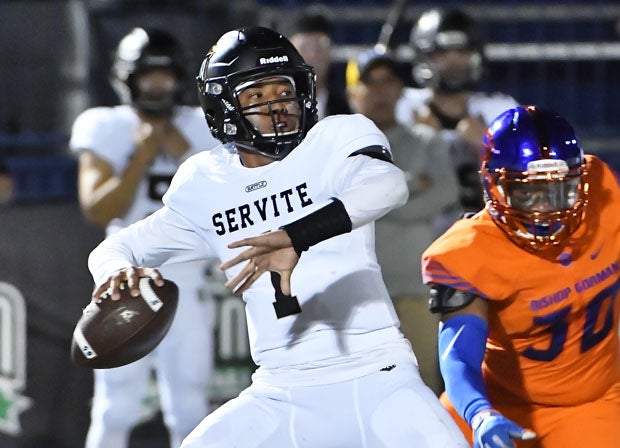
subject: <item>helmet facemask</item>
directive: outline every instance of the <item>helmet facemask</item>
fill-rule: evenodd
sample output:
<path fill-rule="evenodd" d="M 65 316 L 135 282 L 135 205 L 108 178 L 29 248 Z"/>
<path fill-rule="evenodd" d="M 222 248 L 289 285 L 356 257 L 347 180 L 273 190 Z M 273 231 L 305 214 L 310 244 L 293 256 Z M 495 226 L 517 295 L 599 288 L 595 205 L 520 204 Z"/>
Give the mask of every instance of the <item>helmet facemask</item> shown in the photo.
<path fill-rule="evenodd" d="M 223 142 L 232 143 L 241 150 L 266 156 L 276 160 L 282 159 L 303 141 L 307 132 L 316 122 L 315 75 L 311 67 L 289 70 L 285 69 L 267 72 L 258 70 L 235 74 L 220 79 L 214 78 L 203 84 L 199 84 L 199 90 L 205 92 L 201 98 L 217 98 L 218 108 L 213 108 L 203 101 L 207 120 L 214 135 Z M 285 78 L 291 80 L 296 95 L 279 100 L 274 100 L 256 103 L 243 108 L 238 100 L 239 86 L 252 85 L 269 78 Z M 295 118 L 298 124 L 295 130 L 279 131 L 281 125 L 278 121 L 278 115 L 283 106 L 287 109 L 285 114 Z M 261 132 L 255 125 L 252 116 L 270 116 L 272 132 Z"/>
<path fill-rule="evenodd" d="M 244 151 L 255 152 L 276 159 L 282 158 L 301 142 L 303 137 L 301 125 L 303 121 L 303 99 L 297 96 L 295 84 L 295 80 L 291 76 L 283 75 L 244 81 L 236 86 L 234 90 L 240 118 L 247 134 L 252 136 L 248 142 L 235 139 L 235 145 Z M 240 96 L 262 92 L 260 88 L 263 84 L 276 84 L 277 95 L 283 98 L 256 102 L 246 99 L 241 99 Z M 241 105 L 249 100 L 250 104 L 246 106 Z M 268 116 L 269 120 L 263 118 Z"/>
<path fill-rule="evenodd" d="M 487 209 L 496 223 L 515 244 L 527 250 L 535 252 L 564 244 L 580 225 L 584 215 L 588 194 L 587 170 L 584 163 L 570 170 L 564 160 L 535 160 L 528 164 L 528 172 L 512 172 L 505 169 L 490 171 L 486 162 L 482 164 L 481 173 L 487 204 Z"/>

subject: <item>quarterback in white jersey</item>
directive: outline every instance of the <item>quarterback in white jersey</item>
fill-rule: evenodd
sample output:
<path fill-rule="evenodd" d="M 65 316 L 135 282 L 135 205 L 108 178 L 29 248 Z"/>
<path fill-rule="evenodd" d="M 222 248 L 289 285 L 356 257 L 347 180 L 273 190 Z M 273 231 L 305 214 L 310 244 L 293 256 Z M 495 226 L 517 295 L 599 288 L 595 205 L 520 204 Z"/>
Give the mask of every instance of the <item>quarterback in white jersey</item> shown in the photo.
<path fill-rule="evenodd" d="M 99 288 L 92 295 L 96 302 L 105 291 L 118 301 L 118 288 L 125 282 L 134 291 L 139 277 L 163 278 L 155 268 L 161 264 L 203 258 L 212 248 L 223 262 L 228 287 L 244 296 L 252 355 L 258 367 L 250 387 L 205 418 L 183 442 L 182 448 L 398 447 L 449 448 L 468 446 L 430 389 L 421 381 L 410 344 L 403 338 L 374 253 L 374 221 L 406 201 L 408 192 L 403 172 L 391 163 L 387 140 L 371 121 L 360 115 L 331 116 L 316 123 L 315 76 L 286 37 L 264 27 L 249 27 L 225 33 L 208 54 L 198 75 L 199 97 L 212 133 L 225 144 L 213 151 L 193 156 L 180 167 L 164 200 L 164 207 L 147 219 L 126 228 L 103 242 L 89 256 L 89 266 Z"/>
<path fill-rule="evenodd" d="M 112 107 L 98 107 L 86 110 L 75 120 L 69 147 L 80 156 L 79 197 L 86 216 L 93 222 L 106 227 L 107 237 L 151 214 L 162 206 L 162 198 L 181 162 L 191 155 L 218 145 L 205 124 L 202 109 L 181 105 L 175 90 L 183 69 L 175 51 L 176 45 L 171 36 L 159 30 L 137 28 L 119 43 L 113 75 L 128 91 L 128 104 Z M 211 376 L 213 352 L 211 316 L 205 294 L 205 259 L 162 267 L 162 273 L 179 285 L 180 299 L 175 319 L 168 334 L 152 355 L 129 365 L 113 369 L 95 370 L 95 389 L 86 448 L 123 448 L 129 446 L 129 434 L 140 418 L 144 399 L 147 395 L 152 369 L 156 372 L 157 389 L 172 448 L 178 448 L 182 440 L 208 412 L 207 383 Z M 125 47 L 139 50 L 140 58 L 126 60 Z"/>

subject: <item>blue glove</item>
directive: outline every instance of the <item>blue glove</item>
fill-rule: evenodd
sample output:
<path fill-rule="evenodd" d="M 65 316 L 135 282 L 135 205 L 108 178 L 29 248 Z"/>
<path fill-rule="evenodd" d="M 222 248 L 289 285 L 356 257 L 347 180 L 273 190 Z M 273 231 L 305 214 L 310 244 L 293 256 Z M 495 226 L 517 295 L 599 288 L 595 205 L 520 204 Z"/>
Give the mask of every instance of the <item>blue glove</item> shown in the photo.
<path fill-rule="evenodd" d="M 514 439 L 525 440 L 529 440 L 536 437 L 535 433 L 519 426 L 496 411 L 487 410 L 479 413 L 472 419 L 472 423 L 474 444 L 474 448 L 515 448 Z"/>

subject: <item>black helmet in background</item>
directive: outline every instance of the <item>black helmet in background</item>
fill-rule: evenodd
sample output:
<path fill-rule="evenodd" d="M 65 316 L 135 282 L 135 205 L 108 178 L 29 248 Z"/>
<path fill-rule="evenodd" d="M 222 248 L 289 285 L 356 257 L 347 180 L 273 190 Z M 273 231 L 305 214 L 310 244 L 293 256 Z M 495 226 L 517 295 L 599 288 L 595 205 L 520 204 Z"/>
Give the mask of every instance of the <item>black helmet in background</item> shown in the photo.
<path fill-rule="evenodd" d="M 426 11 L 421 15 L 414 25 L 410 37 L 410 44 L 415 52 L 413 68 L 413 77 L 418 84 L 441 91 L 450 92 L 456 92 L 474 90 L 482 75 L 484 62 L 483 42 L 477 25 L 473 18 L 462 11 L 457 9 L 448 9 L 434 8 Z M 463 67 L 456 70 L 443 71 L 433 63 L 432 56 L 439 52 L 444 52 L 455 50 L 469 53 L 469 60 Z"/>
<path fill-rule="evenodd" d="M 123 103 L 130 104 L 138 110 L 148 114 L 161 115 L 170 114 L 174 106 L 183 103 L 183 97 L 186 91 L 187 73 L 185 68 L 186 58 L 183 49 L 172 35 L 162 30 L 137 27 L 122 38 L 117 48 L 111 72 L 111 83 Z M 176 77 L 176 83 L 170 90 L 155 92 L 141 92 L 137 83 L 137 78 L 142 74 L 150 70 L 163 68 L 170 70 Z"/>
<path fill-rule="evenodd" d="M 216 138 L 225 143 L 233 143 L 242 150 L 260 154 L 276 159 L 282 159 L 302 141 L 311 127 L 316 123 L 316 78 L 312 67 L 306 64 L 291 42 L 282 35 L 268 28 L 253 26 L 226 32 L 211 49 L 202 63 L 197 79 L 199 99 L 211 132 Z M 247 85 L 258 80 L 272 77 L 284 77 L 291 81 L 295 90 L 295 98 L 291 100 L 299 102 L 300 115 L 299 128 L 293 132 L 279 133 L 276 128 L 274 134 L 262 135 L 248 120 L 237 98 L 238 86 Z"/>

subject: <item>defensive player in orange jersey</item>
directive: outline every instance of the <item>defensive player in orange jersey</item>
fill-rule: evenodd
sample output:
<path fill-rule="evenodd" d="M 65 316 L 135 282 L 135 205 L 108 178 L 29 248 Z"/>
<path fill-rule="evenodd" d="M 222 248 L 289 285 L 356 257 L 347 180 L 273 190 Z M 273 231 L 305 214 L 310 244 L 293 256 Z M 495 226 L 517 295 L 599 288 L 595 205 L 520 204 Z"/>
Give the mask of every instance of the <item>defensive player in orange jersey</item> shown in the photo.
<path fill-rule="evenodd" d="M 431 245 L 423 255 L 423 279 L 431 286 L 430 311 L 442 314 L 439 344 L 441 370 L 447 387 L 443 399 L 476 448 L 549 448 L 620 447 L 620 356 L 618 338 L 620 274 L 620 178 L 599 158 L 584 154 L 570 124 L 558 114 L 532 106 L 519 106 L 500 115 L 487 130 L 481 151 L 481 175 L 487 207 L 471 218 L 458 221 Z"/>

